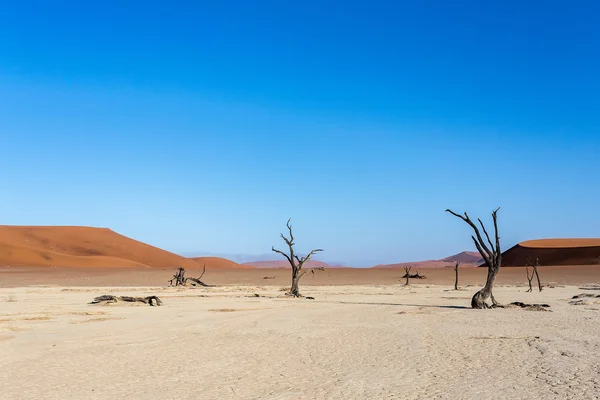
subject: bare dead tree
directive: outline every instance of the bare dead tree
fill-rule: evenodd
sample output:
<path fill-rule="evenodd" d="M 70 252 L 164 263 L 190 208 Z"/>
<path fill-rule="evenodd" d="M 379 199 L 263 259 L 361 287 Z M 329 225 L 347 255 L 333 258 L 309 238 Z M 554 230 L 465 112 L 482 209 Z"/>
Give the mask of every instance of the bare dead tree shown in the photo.
<path fill-rule="evenodd" d="M 289 248 L 289 254 L 272 247 L 272 251 L 280 254 L 284 256 L 290 264 L 292 271 L 292 279 L 290 291 L 286 293 L 286 295 L 296 297 L 302 297 L 299 291 L 299 281 L 304 275 L 310 271 L 313 275 L 316 270 L 324 271 L 324 267 L 318 267 L 302 270 L 304 265 L 315 253 L 323 251 L 322 249 L 316 249 L 312 250 L 304 257 L 299 257 L 295 252 L 294 247 L 295 246 L 291 223 L 290 225 L 291 218 L 286 223 L 289 233 L 289 238 L 282 233 L 281 237 Z"/>
<path fill-rule="evenodd" d="M 542 286 L 538 270 L 539 264 L 539 260 L 537 257 L 535 262 L 530 262 L 529 260 L 526 264 L 526 269 L 529 282 L 529 288 L 528 292 L 532 292 L 532 280 L 534 275 L 536 276 L 538 284 L 538 288 L 541 293 L 542 289 Z M 528 266 L 531 265 L 533 270 L 531 274 L 531 278 L 529 277 Z"/>
<path fill-rule="evenodd" d="M 408 279 L 426 279 L 426 276 L 422 275 L 419 274 L 418 269 L 415 274 L 410 274 L 411 266 L 409 266 L 407 271 L 407 267 L 404 267 L 405 271 L 405 275 L 401 277 L 404 279 L 405 278 L 407 279 L 407 283 L 406 283 L 408 286 Z"/>
<path fill-rule="evenodd" d="M 186 281 L 185 274 L 185 270 L 183 267 L 179 267 L 171 280 L 169 281 L 171 286 L 184 286 Z"/>
<path fill-rule="evenodd" d="M 526 264 L 526 274 L 528 282 L 529 287 L 527 291 L 525 292 L 532 292 L 532 280 L 534 276 L 533 271 L 532 271 L 530 276 L 529 270 L 529 266 L 530 265 Z"/>
<path fill-rule="evenodd" d="M 460 263 L 461 262 L 457 261 L 454 268 L 455 274 L 455 279 L 454 290 L 458 290 L 459 271 L 459 267 Z"/>
<path fill-rule="evenodd" d="M 492 292 L 495 280 L 501 265 L 502 255 L 500 247 L 500 239 L 497 222 L 497 213 L 500 207 L 492 212 L 493 221 L 495 233 L 495 243 L 493 243 L 481 219 L 477 219 L 480 225 L 488 243 L 484 240 L 476 224 L 470 218 L 466 212 L 462 216 L 449 209 L 445 211 L 461 219 L 465 222 L 473 229 L 474 233 L 471 237 L 477 249 L 484 260 L 488 268 L 488 272 L 485 286 L 473 296 L 471 302 L 472 308 L 481 309 L 493 308 L 501 306 L 495 299 Z M 486 302 L 489 297 L 493 303 L 490 307 Z"/>
<path fill-rule="evenodd" d="M 189 277 L 185 277 L 185 270 L 183 267 L 179 267 L 171 280 L 169 281 L 171 286 L 186 286 L 188 281 L 191 281 L 193 286 L 213 287 L 216 285 L 210 285 L 206 284 L 201 280 L 204 275 L 206 271 L 206 267 L 204 264 L 202 273 L 199 278 Z"/>

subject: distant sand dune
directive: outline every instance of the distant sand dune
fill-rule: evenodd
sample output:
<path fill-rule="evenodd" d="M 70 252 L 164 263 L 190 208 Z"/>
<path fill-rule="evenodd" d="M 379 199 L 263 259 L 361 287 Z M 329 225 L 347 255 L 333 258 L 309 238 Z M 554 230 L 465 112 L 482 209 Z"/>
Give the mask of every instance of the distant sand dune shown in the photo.
<path fill-rule="evenodd" d="M 600 239 L 591 238 L 589 239 L 548 239 L 534 240 L 523 242 L 515 246 L 504 252 L 502 262 L 503 266 L 524 266 L 528 261 L 538 259 L 541 266 L 548 265 L 554 265 L 558 266 L 569 265 L 600 265 Z"/>
<path fill-rule="evenodd" d="M 416 269 L 421 268 L 440 268 L 454 266 L 454 262 L 460 262 L 465 267 L 472 266 L 476 266 L 483 261 L 480 255 L 475 252 L 466 251 L 438 260 L 430 260 L 411 262 L 405 262 L 392 264 L 378 265 L 371 268 L 401 268 L 410 266 Z"/>
<path fill-rule="evenodd" d="M 289 262 L 286 260 L 274 260 L 270 261 L 262 261 L 248 262 L 241 265 L 248 267 L 263 268 L 291 268 Z M 339 268 L 336 266 L 332 266 L 324 262 L 313 260 L 308 260 L 304 265 L 304 267 L 309 268 L 319 267 L 330 268 Z"/>
<path fill-rule="evenodd" d="M 186 268 L 200 268 L 199 264 L 195 261 L 141 242 L 132 239 L 105 228 L 54 226 L 0 226 L 0 266 L 31 266 L 44 267 L 48 266 L 71 267 L 109 267 L 122 268 L 141 267 L 172 268 L 182 266 Z M 209 266 L 215 268 L 215 263 Z"/>
<path fill-rule="evenodd" d="M 193 257 L 195 258 L 190 258 L 201 266 L 206 265 L 207 269 L 214 268 L 218 269 L 227 268 L 252 268 L 252 266 L 246 265 L 242 265 L 230 260 L 224 258 L 218 257 Z"/>

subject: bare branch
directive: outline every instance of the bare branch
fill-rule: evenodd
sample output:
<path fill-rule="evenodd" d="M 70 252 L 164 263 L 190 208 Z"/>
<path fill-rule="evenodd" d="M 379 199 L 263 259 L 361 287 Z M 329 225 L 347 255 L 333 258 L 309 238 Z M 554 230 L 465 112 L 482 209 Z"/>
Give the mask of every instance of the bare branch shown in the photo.
<path fill-rule="evenodd" d="M 299 268 L 301 268 L 304 264 L 305 262 L 309 260 L 311 256 L 318 252 L 322 252 L 324 250 L 322 249 L 314 249 L 305 257 L 301 259 L 299 259 L 297 258 L 299 262 Z"/>
<path fill-rule="evenodd" d="M 272 251 L 280 254 L 284 256 L 292 266 L 293 268 L 294 266 L 294 264 L 292 260 L 287 254 L 280 250 L 276 249 L 273 247 L 272 246 Z"/>
<path fill-rule="evenodd" d="M 487 239 L 487 241 L 491 249 L 495 248 L 486 229 L 483 223 L 479 217 L 478 220 L 482 228 Z"/>
<path fill-rule="evenodd" d="M 464 216 L 461 215 L 456 213 L 449 209 L 446 210 L 446 211 L 457 217 L 461 219 L 469 225 L 473 230 L 481 247 L 488 255 L 490 258 L 492 255 L 492 251 L 488 248 L 483 239 L 478 228 L 477 227 L 471 220 L 466 212 L 465 211 Z M 484 254 L 480 252 L 482 256 Z"/>

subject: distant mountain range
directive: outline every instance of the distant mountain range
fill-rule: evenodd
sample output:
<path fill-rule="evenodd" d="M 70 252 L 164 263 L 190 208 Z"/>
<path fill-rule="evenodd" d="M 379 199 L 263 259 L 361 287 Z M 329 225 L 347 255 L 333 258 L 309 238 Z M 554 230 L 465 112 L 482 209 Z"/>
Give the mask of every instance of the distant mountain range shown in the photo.
<path fill-rule="evenodd" d="M 240 264 L 243 266 L 259 268 L 289 268 L 290 266 L 288 260 L 267 260 L 265 261 L 257 261 L 244 263 Z M 329 263 L 313 260 L 309 260 L 305 263 L 304 267 L 311 268 L 315 267 L 334 268 L 348 268 L 340 265 L 328 264 Z"/>
<path fill-rule="evenodd" d="M 410 266 L 414 268 L 437 268 L 451 266 L 458 262 L 465 266 L 471 266 L 476 267 L 484 262 L 479 253 L 467 251 L 462 252 L 439 260 L 427 260 L 423 261 L 407 262 L 391 264 L 377 265 L 370 268 L 401 268 Z"/>

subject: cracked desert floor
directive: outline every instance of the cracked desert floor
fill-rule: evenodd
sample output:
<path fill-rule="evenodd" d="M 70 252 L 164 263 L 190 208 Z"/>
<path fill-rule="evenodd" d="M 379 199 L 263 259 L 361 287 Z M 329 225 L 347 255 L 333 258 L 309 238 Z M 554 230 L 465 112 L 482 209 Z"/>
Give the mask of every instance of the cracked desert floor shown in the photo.
<path fill-rule="evenodd" d="M 525 287 L 499 285 L 494 294 L 501 303 L 520 301 L 550 304 L 551 313 L 519 309 L 471 310 L 468 301 L 478 287 L 470 286 L 454 292 L 449 286 L 417 284 L 409 286 L 395 285 L 304 286 L 303 292 L 315 300 L 285 298 L 280 286 L 227 286 L 211 288 L 121 287 L 117 288 L 40 286 L 0 288 L 0 399 L 462 399 L 598 399 L 600 387 L 600 299 L 590 299 L 572 305 L 571 297 L 583 292 L 600 293 L 575 286 L 552 286 L 539 293 L 525 293 Z M 163 307 L 127 304 L 87 305 L 95 296 L 104 294 L 144 296 L 156 294 L 165 302 Z"/>

